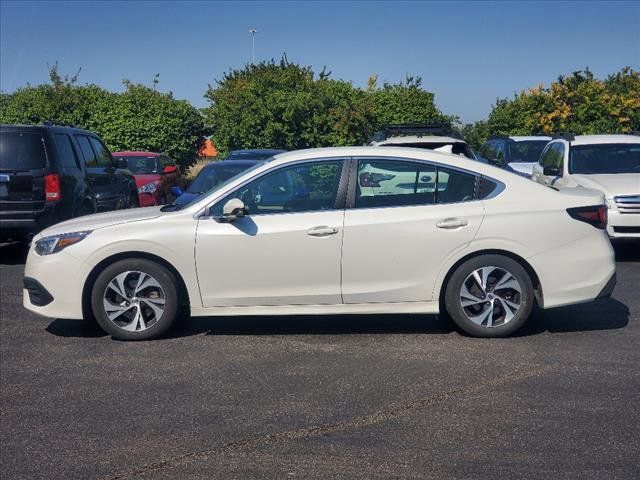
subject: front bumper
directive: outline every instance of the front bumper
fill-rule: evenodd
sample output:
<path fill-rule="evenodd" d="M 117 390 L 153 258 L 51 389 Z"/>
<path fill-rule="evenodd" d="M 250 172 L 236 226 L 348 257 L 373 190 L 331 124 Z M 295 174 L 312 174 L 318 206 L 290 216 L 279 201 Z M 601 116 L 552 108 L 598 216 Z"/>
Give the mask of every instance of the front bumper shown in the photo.
<path fill-rule="evenodd" d="M 139 207 L 144 207 L 160 205 L 160 200 L 159 195 L 157 190 L 156 193 L 138 193 L 139 203 Z"/>
<path fill-rule="evenodd" d="M 608 217 L 607 232 L 610 237 L 615 238 L 640 238 L 640 213 L 620 213 L 617 209 L 611 208 L 608 211 Z"/>
<path fill-rule="evenodd" d="M 84 282 L 86 277 L 85 266 L 81 261 L 64 251 L 50 255 L 42 256 L 36 255 L 33 245 L 29 252 L 25 266 L 25 276 L 23 292 L 23 307 L 35 313 L 46 317 L 55 318 L 82 319 L 82 294 Z"/>

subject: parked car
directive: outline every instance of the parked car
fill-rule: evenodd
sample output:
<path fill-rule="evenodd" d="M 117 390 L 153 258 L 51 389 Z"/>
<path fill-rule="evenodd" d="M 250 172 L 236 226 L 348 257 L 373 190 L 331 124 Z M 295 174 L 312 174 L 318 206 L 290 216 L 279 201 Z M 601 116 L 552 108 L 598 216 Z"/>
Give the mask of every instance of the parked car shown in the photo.
<path fill-rule="evenodd" d="M 396 124 L 385 126 L 378 132 L 374 136 L 369 143 L 370 146 L 385 146 L 408 147 L 428 149 L 440 152 L 464 156 L 471 159 L 476 160 L 476 157 L 470 146 L 462 139 L 455 137 L 451 129 L 446 126 L 441 125 L 413 124 Z"/>
<path fill-rule="evenodd" d="M 204 166 L 185 191 L 178 187 L 173 187 L 173 192 L 176 199 L 173 203 L 177 205 L 185 204 L 191 202 L 197 197 L 207 192 L 213 188 L 225 182 L 248 169 L 254 167 L 263 162 L 255 160 L 237 160 L 232 163 L 220 162 L 213 162 Z"/>
<path fill-rule="evenodd" d="M 163 179 L 169 174 L 176 174 L 178 171 L 174 161 L 168 156 L 164 154 L 144 151 L 124 151 L 112 153 L 115 159 L 125 163 L 134 176 L 137 187 L 140 206 L 144 207 L 164 204 L 168 202 L 167 189 L 174 185 L 164 185 Z"/>
<path fill-rule="evenodd" d="M 608 222 L 607 231 L 610 237 L 640 238 L 640 135 L 597 135 L 573 136 L 569 135 L 562 138 L 556 138 L 547 145 L 533 171 L 533 181 L 556 188 L 586 188 L 599 190 L 604 194 L 608 208 Z"/>
<path fill-rule="evenodd" d="M 44 228 L 64 220 L 101 211 L 114 210 L 138 206 L 138 199 L 134 177 L 126 171 L 119 169 L 106 146 L 96 134 L 85 130 L 64 126 L 48 124 L 35 126 L 5 125 L 0 126 L 0 241 L 26 239 Z"/>
<path fill-rule="evenodd" d="M 266 160 L 278 154 L 286 152 L 286 150 L 276 149 L 247 149 L 243 150 L 238 150 L 230 151 L 224 161 L 237 160 L 255 160 L 257 161 Z"/>
<path fill-rule="evenodd" d="M 493 136 L 481 146 L 477 153 L 478 159 L 487 163 L 509 170 L 526 177 L 531 177 L 532 173 L 533 167 L 537 162 L 543 149 L 552 138 L 551 136 L 536 135 L 534 136 Z"/>
<path fill-rule="evenodd" d="M 544 309 L 607 297 L 615 285 L 614 252 L 604 229 L 606 209 L 600 192 L 557 191 L 505 171 L 464 157 L 411 148 L 346 147 L 289 152 L 251 169 L 186 204 L 147 208 L 72 220 L 47 229 L 34 239 L 26 261 L 24 307 L 43 316 L 77 319 L 94 315 L 101 327 L 117 339 L 150 339 L 162 334 L 188 310 L 193 316 L 376 313 L 448 313 L 460 328 L 475 336 L 495 337 L 512 334 L 526 322 L 535 302 Z M 356 172 L 377 170 L 402 173 L 413 170 L 414 188 L 363 185 Z M 263 204 L 262 191 L 285 191 L 278 204 Z M 423 171 L 436 176 L 435 184 L 419 185 Z"/>

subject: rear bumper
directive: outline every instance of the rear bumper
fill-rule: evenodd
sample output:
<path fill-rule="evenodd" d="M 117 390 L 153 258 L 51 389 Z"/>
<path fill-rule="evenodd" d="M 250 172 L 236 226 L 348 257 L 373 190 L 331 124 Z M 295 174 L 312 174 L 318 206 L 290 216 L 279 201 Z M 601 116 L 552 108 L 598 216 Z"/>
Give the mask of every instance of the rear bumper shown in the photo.
<path fill-rule="evenodd" d="M 578 240 L 527 259 L 538 275 L 542 288 L 544 300 L 543 308 L 548 308 L 580 303 L 590 301 L 610 295 L 615 285 L 615 253 L 608 238 L 602 230 L 598 231 L 594 228 L 592 234 Z"/>
<path fill-rule="evenodd" d="M 42 210 L 34 211 L 16 211 L 4 210 L 0 211 L 0 238 L 4 239 L 16 237 L 23 237 L 29 234 L 34 234 L 56 223 L 57 223 L 55 205 L 51 205 Z"/>

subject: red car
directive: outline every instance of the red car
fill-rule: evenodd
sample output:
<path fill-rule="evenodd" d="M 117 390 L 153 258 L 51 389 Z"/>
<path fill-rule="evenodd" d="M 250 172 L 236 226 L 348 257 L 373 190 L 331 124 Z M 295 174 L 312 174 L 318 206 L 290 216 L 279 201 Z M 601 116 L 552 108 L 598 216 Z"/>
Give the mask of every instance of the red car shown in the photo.
<path fill-rule="evenodd" d="M 172 174 L 177 174 L 178 170 L 173 160 L 165 154 L 141 151 L 121 151 L 112 154 L 116 161 L 126 161 L 128 168 L 134 176 L 138 190 L 139 203 L 141 207 L 159 205 L 167 203 L 166 190 L 163 186 L 163 175 Z"/>

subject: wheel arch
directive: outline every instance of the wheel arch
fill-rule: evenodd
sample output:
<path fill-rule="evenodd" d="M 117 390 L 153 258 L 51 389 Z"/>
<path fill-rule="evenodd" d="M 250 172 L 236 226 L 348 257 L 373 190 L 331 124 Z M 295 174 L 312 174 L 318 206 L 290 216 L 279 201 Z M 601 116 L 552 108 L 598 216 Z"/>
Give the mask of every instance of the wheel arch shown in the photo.
<path fill-rule="evenodd" d="M 127 251 L 108 256 L 96 264 L 89 273 L 84 283 L 82 293 L 82 310 L 83 318 L 94 319 L 91 304 L 91 291 L 96 280 L 101 271 L 107 266 L 117 261 L 128 259 L 145 259 L 153 261 L 167 268 L 175 277 L 178 282 L 178 286 L 179 292 L 184 301 L 181 307 L 186 308 L 190 307 L 191 301 L 185 281 L 179 271 L 168 261 L 156 255 L 147 252 L 139 251 Z"/>
<path fill-rule="evenodd" d="M 457 268 L 466 261 L 479 256 L 491 254 L 496 255 L 502 255 L 512 259 L 519 263 L 525 270 L 529 276 L 534 286 L 534 295 L 537 305 L 542 308 L 544 307 L 544 299 L 542 286 L 538 275 L 535 270 L 529 262 L 521 256 L 510 251 L 497 249 L 485 249 L 471 252 L 457 260 L 448 270 L 441 284 L 438 297 L 440 308 L 440 312 L 445 312 L 444 304 L 445 292 L 451 277 Z"/>

